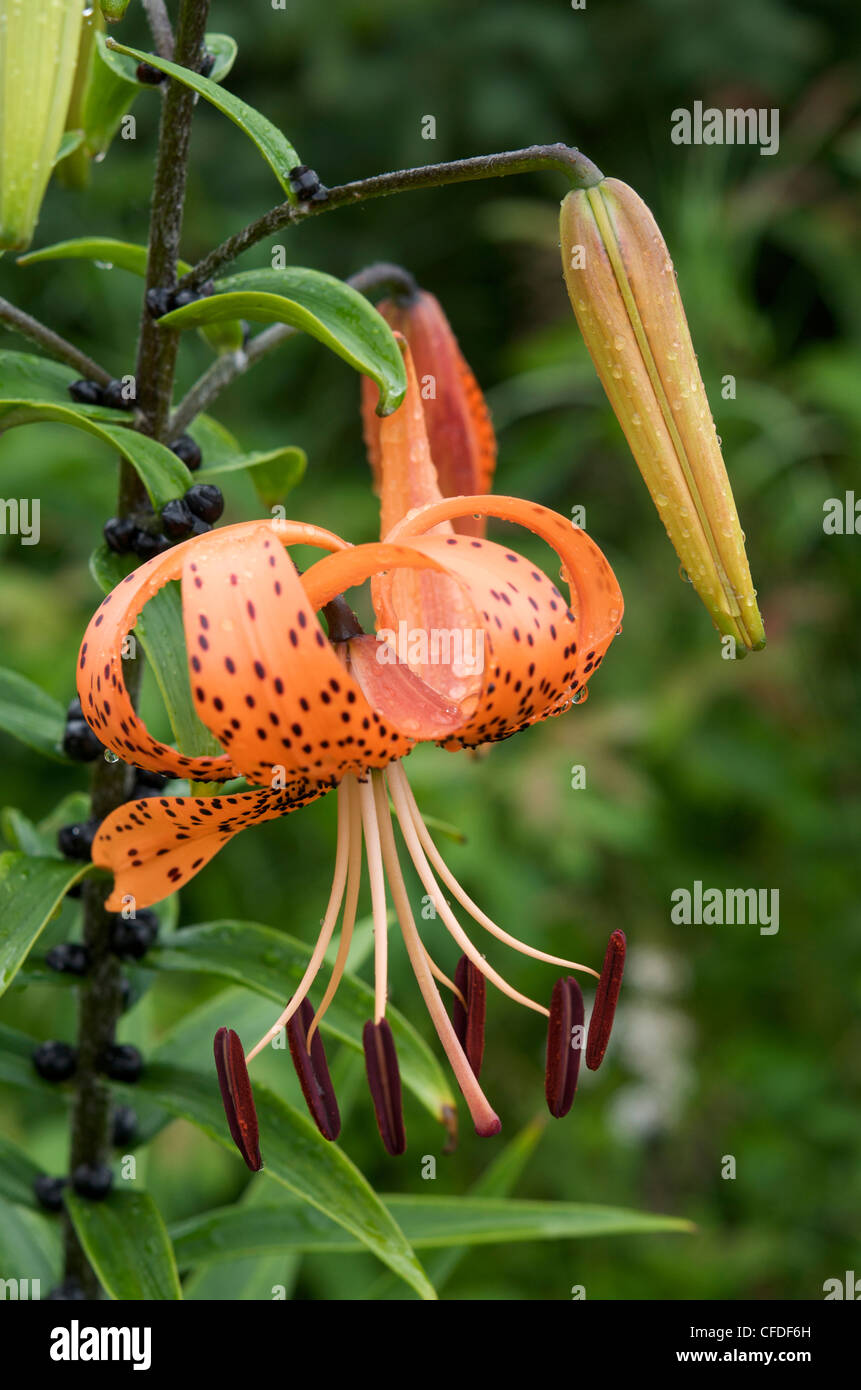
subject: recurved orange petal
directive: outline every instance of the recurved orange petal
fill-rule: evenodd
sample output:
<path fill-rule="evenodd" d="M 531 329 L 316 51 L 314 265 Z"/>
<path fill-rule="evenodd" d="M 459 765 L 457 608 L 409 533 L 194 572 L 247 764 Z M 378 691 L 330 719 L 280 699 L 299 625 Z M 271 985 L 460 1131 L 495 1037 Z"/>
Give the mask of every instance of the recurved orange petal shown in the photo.
<path fill-rule="evenodd" d="M 345 774 L 383 765 L 407 752 L 412 744 L 371 707 L 323 632 L 312 603 L 292 561 L 267 526 L 259 526 L 223 544 L 224 531 L 205 538 L 187 556 L 182 578 L 183 610 L 193 699 L 200 718 L 228 750 L 236 767 L 254 784 L 271 787 L 275 777 L 294 783 L 335 785 Z"/>
<path fill-rule="evenodd" d="M 164 899 L 190 880 L 236 833 L 249 826 L 284 815 L 321 795 L 326 788 L 303 785 L 282 791 L 264 790 L 204 798 L 180 797 L 146 798 L 124 804 L 103 821 L 93 841 L 92 860 L 97 866 L 114 871 L 114 886 L 106 905 L 109 911 L 119 911 L 132 899 L 137 909 Z"/>
<path fill-rule="evenodd" d="M 446 746 L 469 746 L 506 737 L 529 724 L 566 710 L 589 680 L 619 627 L 623 610 L 621 591 L 603 554 L 583 531 L 558 514 L 537 504 L 510 497 L 450 499 L 429 507 L 396 527 L 392 538 L 407 543 L 445 564 L 463 582 L 483 622 L 485 635 L 484 674 L 478 705 L 468 722 Z M 483 513 L 519 523 L 539 535 L 555 549 L 562 562 L 562 576 L 571 589 L 568 603 L 555 584 L 529 561 L 505 547 L 475 538 L 425 536 L 421 533 L 461 510 Z M 392 616 L 383 608 L 377 620 L 388 625 Z"/>
<path fill-rule="evenodd" d="M 108 594 L 91 620 L 84 635 L 78 659 L 77 686 L 84 715 L 104 745 L 126 761 L 152 771 L 203 781 L 227 780 L 238 775 L 230 756 L 189 757 L 152 738 L 135 712 L 125 686 L 122 663 L 123 643 L 146 603 L 169 581 L 180 578 L 186 560 L 202 542 L 216 543 L 225 550 L 238 538 L 268 526 L 281 545 L 307 544 L 334 551 L 345 547 L 345 542 L 331 532 L 303 523 L 274 521 L 245 523 L 221 529 L 210 536 L 192 538 L 137 568 Z"/>

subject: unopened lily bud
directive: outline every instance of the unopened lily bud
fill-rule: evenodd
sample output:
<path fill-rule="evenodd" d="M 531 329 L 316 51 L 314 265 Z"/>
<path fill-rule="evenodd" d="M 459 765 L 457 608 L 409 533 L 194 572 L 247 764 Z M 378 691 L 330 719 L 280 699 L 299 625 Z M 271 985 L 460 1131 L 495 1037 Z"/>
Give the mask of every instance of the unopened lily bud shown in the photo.
<path fill-rule="evenodd" d="M 649 208 L 630 187 L 615 179 L 603 179 L 592 187 L 570 192 L 562 202 L 560 230 L 564 277 L 574 311 L 601 381 L 685 571 L 722 634 L 733 636 L 739 653 L 766 645 L 746 555 L 743 535 L 667 247 Z"/>
<path fill-rule="evenodd" d="M 76 65 L 83 12 L 82 0 L 41 0 L 37 6 L 30 0 L 0 0 L 0 89 L 4 95 L 0 115 L 0 249 L 23 249 L 29 244 L 61 140 Z"/>
<path fill-rule="evenodd" d="M 488 493 L 491 489 L 496 459 L 496 440 L 483 394 L 459 347 L 458 342 L 435 295 L 420 290 L 405 299 L 383 301 L 376 306 L 393 330 L 402 333 L 410 348 L 420 389 L 430 450 L 443 497 Z M 379 418 L 375 413 L 375 389 L 369 378 L 363 378 L 362 411 L 366 444 L 376 486 L 380 474 Z M 456 519 L 454 529 L 463 534 L 478 536 L 484 535 L 484 521 L 469 517 Z"/>

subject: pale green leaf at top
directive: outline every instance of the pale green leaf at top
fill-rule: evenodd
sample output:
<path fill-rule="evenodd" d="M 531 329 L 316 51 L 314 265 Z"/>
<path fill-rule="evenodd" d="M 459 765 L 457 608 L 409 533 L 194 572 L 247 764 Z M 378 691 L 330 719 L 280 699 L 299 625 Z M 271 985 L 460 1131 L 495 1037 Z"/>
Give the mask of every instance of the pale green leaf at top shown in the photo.
<path fill-rule="evenodd" d="M 429 1301 L 436 1296 L 411 1248 L 395 1221 L 357 1168 L 337 1145 L 325 1141 L 312 1123 L 268 1089 L 255 1084 L 254 1095 L 265 1167 L 257 1181 L 266 1181 L 268 1175 L 341 1228 Z M 152 1061 L 134 1088 L 116 1087 L 134 1097 L 138 1090 L 174 1114 L 187 1118 L 235 1155 L 236 1150 L 229 1133 L 215 1078 Z M 240 1214 L 250 1219 L 252 1211 L 243 1209 Z"/>
<path fill-rule="evenodd" d="M 7 668 L 0 668 L 0 729 L 42 754 L 56 760 L 66 761 L 61 746 L 65 725 L 65 710 L 61 704 L 32 681 Z"/>
<path fill-rule="evenodd" d="M 262 270 L 245 272 L 218 280 L 215 293 L 162 316 L 160 323 L 182 329 L 238 318 L 261 322 L 289 324 L 317 339 L 359 372 L 372 378 L 381 390 L 376 413 L 386 415 L 398 408 L 406 392 L 406 376 L 403 358 L 388 324 L 366 297 L 337 277 L 308 268 L 290 267 L 283 270 Z"/>
<path fill-rule="evenodd" d="M 125 1301 L 170 1301 L 183 1299 L 172 1246 L 164 1223 L 152 1197 L 147 1192 L 114 1190 L 102 1201 L 86 1200 L 67 1188 L 65 1195 L 65 1204 L 79 1240 L 103 1287 L 111 1299 Z"/>
<path fill-rule="evenodd" d="M 288 175 L 290 171 L 301 163 L 298 154 L 282 132 L 256 110 L 229 92 L 225 91 L 215 82 L 161 57 L 118 44 L 109 38 L 106 46 L 118 53 L 128 55 L 162 71 L 196 92 L 227 116 L 251 139 L 270 166 L 290 201 L 295 202 L 295 196 L 290 187 Z"/>
<path fill-rule="evenodd" d="M 193 484 L 192 476 L 176 454 L 154 440 L 132 429 L 119 427 L 87 415 L 80 410 L 48 402 L 41 402 L 24 399 L 12 399 L 0 394 L 0 410 L 5 411 L 0 426 L 5 429 L 32 423 L 55 423 L 69 425 L 92 434 L 110 446 L 131 463 L 141 480 L 155 508 L 159 509 L 168 501 L 185 493 Z"/>
<path fill-rule="evenodd" d="M 61 902 L 69 888 L 89 871 L 91 866 L 87 863 L 49 858 L 37 858 L 18 852 L 11 851 L 0 854 L 0 995 L 8 988 L 45 925 Z"/>

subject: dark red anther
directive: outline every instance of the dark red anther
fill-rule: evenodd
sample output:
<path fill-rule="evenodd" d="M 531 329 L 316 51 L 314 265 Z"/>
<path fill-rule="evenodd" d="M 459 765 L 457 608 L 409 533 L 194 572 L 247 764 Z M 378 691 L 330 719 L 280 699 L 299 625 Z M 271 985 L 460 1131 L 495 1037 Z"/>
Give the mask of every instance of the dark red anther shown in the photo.
<path fill-rule="evenodd" d="M 589 1026 L 586 1050 L 586 1064 L 589 1069 L 596 1070 L 603 1060 L 611 1032 L 622 979 L 626 950 L 626 938 L 624 932 L 617 929 L 610 936 L 598 985 Z"/>
<path fill-rule="evenodd" d="M 576 1090 L 583 1042 L 584 1006 L 580 986 L 573 976 L 559 978 L 554 987 L 550 1007 L 547 1042 L 545 1093 L 550 1113 L 557 1118 L 565 1116 L 571 1108 Z"/>
<path fill-rule="evenodd" d="M 394 1040 L 388 1022 L 384 1019 L 377 1023 L 368 1021 L 363 1028 L 363 1041 L 368 1082 L 374 1105 L 379 1130 L 385 1148 L 390 1155 L 396 1156 L 406 1152 L 406 1140 L 403 1117 L 400 1077 Z"/>
<path fill-rule="evenodd" d="M 334 1141 L 340 1133 L 341 1120 L 319 1029 L 315 1030 L 309 1051 L 306 1038 L 315 1013 L 310 1001 L 306 996 L 298 1010 L 287 1023 L 286 1030 L 292 1058 L 309 1111 L 323 1137 Z"/>
<path fill-rule="evenodd" d="M 486 981 L 484 975 L 467 956 L 463 955 L 458 962 L 454 982 L 466 1005 L 455 995 L 452 1011 L 452 1022 L 454 1030 L 475 1076 L 479 1077 L 484 1053 L 486 1004 Z"/>
<path fill-rule="evenodd" d="M 223 1103 L 231 1135 L 247 1166 L 255 1173 L 263 1167 L 258 1138 L 258 1125 L 252 1090 L 241 1042 L 235 1030 L 223 1027 L 217 1030 L 214 1041 L 214 1056 Z"/>

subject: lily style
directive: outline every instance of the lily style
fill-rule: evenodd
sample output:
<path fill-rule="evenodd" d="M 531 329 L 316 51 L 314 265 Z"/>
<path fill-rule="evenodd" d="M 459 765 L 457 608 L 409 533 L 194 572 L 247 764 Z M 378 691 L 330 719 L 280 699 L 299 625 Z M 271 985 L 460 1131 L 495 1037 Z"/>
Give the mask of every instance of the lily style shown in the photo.
<path fill-rule="evenodd" d="M 549 1008 L 523 994 L 490 964 L 461 924 L 461 915 L 513 950 L 555 966 L 600 977 L 586 1049 L 586 1065 L 596 1067 L 603 1057 L 621 979 L 625 935 L 614 931 L 601 972 L 520 941 L 484 914 L 450 871 L 422 818 L 403 761 L 419 741 L 457 752 L 504 739 L 579 703 L 620 626 L 624 603 L 613 571 L 596 544 L 565 517 L 533 501 L 485 494 L 442 497 L 429 446 L 421 397 L 405 340 L 400 340 L 409 379 L 404 404 L 378 425 L 383 540 L 354 546 L 314 524 L 280 520 L 242 522 L 189 540 L 139 567 L 108 595 L 88 626 L 78 660 L 78 688 L 84 715 L 106 748 L 141 768 L 196 781 L 246 780 L 252 790 L 212 796 L 162 796 L 133 801 L 106 817 L 93 842 L 93 862 L 115 874 L 108 910 L 156 903 L 194 876 L 240 829 L 290 813 L 334 789 L 339 810 L 333 878 L 325 914 L 304 977 L 278 1018 L 246 1055 L 233 1030 L 219 1029 L 214 1049 L 230 1131 L 250 1168 L 262 1166 L 246 1064 L 285 1029 L 310 1113 L 326 1138 L 337 1138 L 340 1121 L 318 1028 L 346 969 L 365 860 L 374 922 L 375 1013 L 364 1029 L 366 1068 L 381 1137 L 390 1154 L 406 1147 L 395 1044 L 387 1022 L 389 898 L 423 999 L 480 1136 L 497 1133 L 501 1122 L 479 1086 L 487 980 L 514 1001 L 548 1018 L 547 1098 L 552 1114 L 563 1115 L 572 1104 L 582 1044 L 584 1004 L 574 974 L 557 981 Z M 149 598 L 170 580 L 180 580 L 192 697 L 198 716 L 224 749 L 220 755 L 193 758 L 153 739 L 135 712 L 122 678 L 122 643 Z M 414 919 L 394 823 L 425 892 L 462 955 L 453 979 L 431 958 Z M 490 517 L 519 524 L 555 550 L 569 596 L 514 548 L 454 529 L 458 520 Z M 469 629 L 482 635 L 483 669 L 458 662 L 456 649 L 426 647 L 405 661 L 377 638 L 403 621 L 412 629 Z M 364 632 L 342 595 L 369 579 L 378 635 Z M 338 954 L 316 1011 L 308 999 L 340 920 Z M 327 552 L 300 576 L 287 551 L 298 544 Z M 440 985 L 453 996 L 451 1017 L 442 1000 Z"/>

